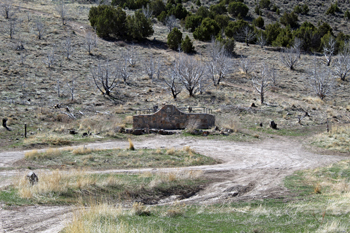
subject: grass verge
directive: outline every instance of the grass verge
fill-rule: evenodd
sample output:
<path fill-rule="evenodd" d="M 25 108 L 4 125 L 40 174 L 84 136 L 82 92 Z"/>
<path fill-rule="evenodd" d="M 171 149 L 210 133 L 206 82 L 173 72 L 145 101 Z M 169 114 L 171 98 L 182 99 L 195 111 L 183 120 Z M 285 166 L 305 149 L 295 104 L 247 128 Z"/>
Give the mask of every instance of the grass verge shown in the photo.
<path fill-rule="evenodd" d="M 181 198 L 186 198 L 193 195 L 209 182 L 199 178 L 202 173 L 198 171 L 163 173 L 155 175 L 151 173 L 145 173 L 138 175 L 112 174 L 89 174 L 83 171 L 76 171 L 64 172 L 56 170 L 57 171 L 38 173 L 39 182 L 34 185 L 30 185 L 24 174 L 20 177 L 16 178 L 13 185 L 4 190 L 0 191 L 0 201 L 8 205 L 39 204 L 71 204 L 97 202 L 112 202 L 121 201 L 125 202 L 136 201 L 148 204 L 155 204 L 161 199 L 173 195 L 177 195 Z"/>
<path fill-rule="evenodd" d="M 25 155 L 25 159 L 16 163 L 17 165 L 26 166 L 33 168 L 38 167 L 47 167 L 60 168 L 64 167 L 75 168 L 89 167 L 95 169 L 106 169 L 129 168 L 156 167 L 168 167 L 193 166 L 211 164 L 217 164 L 218 162 L 211 158 L 198 154 L 189 147 L 185 147 L 181 150 L 176 150 L 172 148 L 168 149 L 136 149 L 132 150 L 128 149 L 121 149 L 95 150 L 84 147 L 80 147 L 76 149 L 57 150 L 59 149 L 49 149 L 44 152 L 40 152 L 36 150 L 29 151 Z"/>

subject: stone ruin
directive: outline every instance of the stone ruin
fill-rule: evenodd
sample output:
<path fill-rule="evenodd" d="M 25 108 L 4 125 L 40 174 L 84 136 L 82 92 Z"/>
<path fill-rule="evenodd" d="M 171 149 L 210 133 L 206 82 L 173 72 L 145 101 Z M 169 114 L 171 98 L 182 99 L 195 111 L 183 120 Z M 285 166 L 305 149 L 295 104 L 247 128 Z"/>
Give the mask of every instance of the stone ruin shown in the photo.
<path fill-rule="evenodd" d="M 137 115 L 133 116 L 133 129 L 160 129 L 169 130 L 190 128 L 207 129 L 215 126 L 215 116 L 211 114 L 201 113 L 186 113 L 182 112 L 172 105 L 166 105 L 153 114 Z"/>

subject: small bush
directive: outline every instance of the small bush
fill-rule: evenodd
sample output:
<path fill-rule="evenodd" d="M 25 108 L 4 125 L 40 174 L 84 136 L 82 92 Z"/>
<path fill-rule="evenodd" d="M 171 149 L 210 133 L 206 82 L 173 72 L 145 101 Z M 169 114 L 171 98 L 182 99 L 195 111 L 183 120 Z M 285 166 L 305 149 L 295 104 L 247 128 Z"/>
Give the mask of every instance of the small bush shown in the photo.
<path fill-rule="evenodd" d="M 200 26 L 201 27 L 196 28 L 196 29 L 193 34 L 194 38 L 203 41 L 209 41 L 214 35 L 214 37 L 220 32 L 220 28 L 216 21 L 212 19 L 208 18 L 205 18 Z"/>
<path fill-rule="evenodd" d="M 235 46 L 235 40 L 232 38 L 227 38 L 229 39 L 225 39 L 223 42 L 225 51 L 227 55 L 233 55 L 236 53 L 234 52 Z"/>
<path fill-rule="evenodd" d="M 189 53 L 193 53 L 195 51 L 193 45 L 193 44 L 188 35 L 187 34 L 184 40 L 183 40 L 181 44 L 181 49 L 184 51 L 182 52 Z"/>
<path fill-rule="evenodd" d="M 282 24 L 286 26 L 288 26 L 288 25 L 292 28 L 297 28 L 299 26 L 298 21 L 298 17 L 294 12 L 290 13 L 286 13 L 286 11 L 280 19 L 281 24 Z"/>
<path fill-rule="evenodd" d="M 263 28 L 264 26 L 264 21 L 262 17 L 260 16 L 254 20 L 254 25 L 260 28 Z"/>
<path fill-rule="evenodd" d="M 197 27 L 199 27 L 202 22 L 203 18 L 201 16 L 195 15 L 190 15 L 192 16 L 187 16 L 185 20 L 185 27 L 186 29 L 190 29 L 191 32 L 194 32 Z"/>
<path fill-rule="evenodd" d="M 216 15 L 214 20 L 215 20 L 221 29 L 225 29 L 227 26 L 230 20 L 229 16 L 225 15 Z"/>
<path fill-rule="evenodd" d="M 155 1 L 151 1 L 150 5 L 150 9 L 153 11 L 153 15 L 157 17 L 164 11 L 166 10 L 164 2 L 161 0 L 153 0 Z"/>
<path fill-rule="evenodd" d="M 262 12 L 259 6 L 256 6 L 254 11 L 256 11 L 254 12 L 258 15 L 262 15 Z"/>
<path fill-rule="evenodd" d="M 303 6 L 299 5 L 296 5 L 294 8 L 293 12 L 295 12 L 297 14 L 301 14 L 305 15 L 308 14 L 309 10 L 308 5 L 304 4 Z"/>
<path fill-rule="evenodd" d="M 348 20 L 350 20 L 350 13 L 347 9 L 345 13 L 344 12 L 344 17 Z"/>
<path fill-rule="evenodd" d="M 336 12 L 340 12 L 340 10 L 338 6 L 337 2 L 333 4 L 331 4 L 331 5 L 326 12 L 326 15 L 332 14 L 333 16 Z"/>
<path fill-rule="evenodd" d="M 182 35 L 181 31 L 177 28 L 173 28 L 173 29 L 168 35 L 167 39 L 167 43 L 170 49 L 177 50 L 181 45 L 182 39 Z"/>
<path fill-rule="evenodd" d="M 236 17 L 239 15 L 242 17 L 246 17 L 247 13 L 248 15 L 249 10 L 248 6 L 240 2 L 231 2 L 228 7 L 228 12 L 232 15 Z"/>
<path fill-rule="evenodd" d="M 126 14 L 121 7 L 115 8 L 112 6 L 104 5 L 100 5 L 96 7 L 91 7 L 88 18 L 92 27 L 96 28 L 96 32 L 98 36 L 104 38 L 114 36 L 114 37 L 125 38 L 126 34 Z"/>
<path fill-rule="evenodd" d="M 201 1 L 199 0 L 197 0 L 196 3 L 197 6 L 201 6 Z"/>
<path fill-rule="evenodd" d="M 128 37 L 135 40 L 142 40 L 142 39 L 152 35 L 154 32 L 151 19 L 147 19 L 145 15 L 142 12 L 142 10 L 137 10 L 133 16 L 128 16 L 126 22 L 127 20 L 127 29 Z"/>
<path fill-rule="evenodd" d="M 167 16 L 167 13 L 164 11 L 162 11 L 161 14 L 159 14 L 157 18 L 158 20 L 159 21 L 163 23 L 164 23 Z"/>
<path fill-rule="evenodd" d="M 259 2 L 259 6 L 262 8 L 267 9 L 269 9 L 271 4 L 270 0 L 260 0 Z"/>
<path fill-rule="evenodd" d="M 210 11 L 215 13 L 215 15 L 218 15 L 225 14 L 227 11 L 225 4 L 223 2 L 215 5 L 211 5 L 210 7 Z"/>

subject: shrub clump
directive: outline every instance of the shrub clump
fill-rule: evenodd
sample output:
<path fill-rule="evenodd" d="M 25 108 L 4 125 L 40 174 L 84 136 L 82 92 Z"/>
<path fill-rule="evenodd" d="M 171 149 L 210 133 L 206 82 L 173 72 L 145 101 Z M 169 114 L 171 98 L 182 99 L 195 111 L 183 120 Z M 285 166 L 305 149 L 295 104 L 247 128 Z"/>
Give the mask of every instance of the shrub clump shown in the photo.
<path fill-rule="evenodd" d="M 182 40 L 182 35 L 181 31 L 177 28 L 173 28 L 173 30 L 168 34 L 167 39 L 167 43 L 170 49 L 177 50 L 181 44 Z"/>
<path fill-rule="evenodd" d="M 232 15 L 236 17 L 240 15 L 242 17 L 246 17 L 247 13 L 248 15 L 249 10 L 248 6 L 240 2 L 231 2 L 228 7 L 228 12 Z"/>

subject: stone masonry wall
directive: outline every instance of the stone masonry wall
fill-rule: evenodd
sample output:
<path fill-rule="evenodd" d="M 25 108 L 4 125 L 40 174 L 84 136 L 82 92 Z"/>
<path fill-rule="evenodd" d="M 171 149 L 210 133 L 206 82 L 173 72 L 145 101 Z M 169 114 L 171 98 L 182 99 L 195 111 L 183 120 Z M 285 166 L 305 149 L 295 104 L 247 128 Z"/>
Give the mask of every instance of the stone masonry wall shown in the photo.
<path fill-rule="evenodd" d="M 166 105 L 155 113 L 150 115 L 137 115 L 133 116 L 133 128 L 136 129 L 152 128 L 169 130 L 172 129 L 185 129 L 188 124 L 193 124 L 197 125 L 197 128 L 203 129 L 207 129 L 215 126 L 215 116 L 210 114 L 189 113 L 189 114 L 179 111 L 175 106 L 171 105 Z"/>

